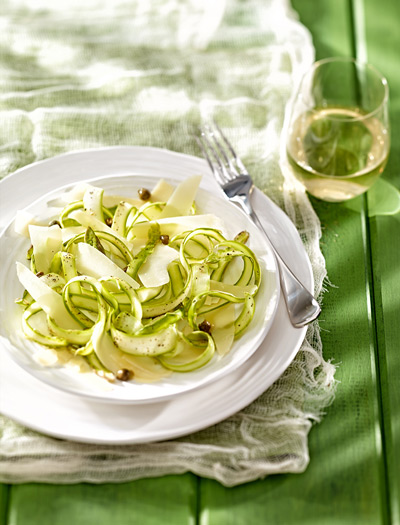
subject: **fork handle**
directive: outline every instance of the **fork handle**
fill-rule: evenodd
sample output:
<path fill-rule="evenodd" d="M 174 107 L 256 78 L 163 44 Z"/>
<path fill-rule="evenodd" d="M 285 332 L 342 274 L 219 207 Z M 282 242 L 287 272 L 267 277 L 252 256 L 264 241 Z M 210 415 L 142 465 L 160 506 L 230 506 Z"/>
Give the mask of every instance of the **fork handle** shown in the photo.
<path fill-rule="evenodd" d="M 296 277 L 290 269 L 277 251 L 263 225 L 254 211 L 244 208 L 253 221 L 261 230 L 265 235 L 271 246 L 277 259 L 279 271 L 280 281 L 284 297 L 291 322 L 296 328 L 300 328 L 308 324 L 317 318 L 321 310 L 319 304 L 313 296 Z"/>

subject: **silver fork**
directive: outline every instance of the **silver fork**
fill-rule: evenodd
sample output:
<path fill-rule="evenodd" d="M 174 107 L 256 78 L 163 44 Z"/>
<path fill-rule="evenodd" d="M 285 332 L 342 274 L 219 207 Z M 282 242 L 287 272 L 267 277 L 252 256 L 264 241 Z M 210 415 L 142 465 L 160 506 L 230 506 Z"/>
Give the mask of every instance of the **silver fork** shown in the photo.
<path fill-rule="evenodd" d="M 252 207 L 251 196 L 254 186 L 253 182 L 241 160 L 235 152 L 231 144 L 216 122 L 213 126 L 209 125 L 201 129 L 201 137 L 195 137 L 211 169 L 216 180 L 229 200 L 239 205 L 265 235 L 273 249 L 278 262 L 281 286 L 289 315 L 292 325 L 299 328 L 304 326 L 316 319 L 321 311 L 319 304 L 313 296 L 297 278 L 288 267 L 281 257 Z"/>

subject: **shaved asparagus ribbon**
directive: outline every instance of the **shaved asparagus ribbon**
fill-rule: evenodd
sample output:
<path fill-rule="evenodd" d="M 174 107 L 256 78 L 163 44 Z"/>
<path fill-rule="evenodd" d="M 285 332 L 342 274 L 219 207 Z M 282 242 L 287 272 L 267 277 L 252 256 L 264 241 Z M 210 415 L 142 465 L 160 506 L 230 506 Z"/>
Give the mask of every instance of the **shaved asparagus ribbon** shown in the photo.
<path fill-rule="evenodd" d="M 138 381 L 156 381 L 172 372 L 190 372 L 207 364 L 216 352 L 223 355 L 229 351 L 234 339 L 242 335 L 254 317 L 255 297 L 260 287 L 261 271 L 256 256 L 247 245 L 248 233 L 240 232 L 234 240 L 226 239 L 221 232 L 221 220 L 211 215 L 195 215 L 194 198 L 200 179 L 192 176 L 175 189 L 161 180 L 152 192 L 161 200 L 144 202 L 112 198 L 112 206 L 104 206 L 104 189 L 87 186 L 81 200 L 70 202 L 62 209 L 55 226 L 40 228 L 35 225 L 35 243 L 28 252 L 30 269 L 17 262 L 17 273 L 26 291 L 18 302 L 23 306 L 22 327 L 25 337 L 42 345 L 57 349 L 64 348 L 86 360 L 94 370 L 111 379 L 122 369 L 128 369 Z M 146 268 L 147 281 L 155 265 L 154 286 L 144 287 L 140 277 Z M 161 276 L 164 256 L 166 281 Z M 167 237 L 169 246 L 155 248 L 164 244 Z M 54 228 L 61 228 L 62 234 L 55 233 Z M 42 265 L 38 274 L 37 260 Z M 190 227 L 185 226 L 185 216 Z"/>

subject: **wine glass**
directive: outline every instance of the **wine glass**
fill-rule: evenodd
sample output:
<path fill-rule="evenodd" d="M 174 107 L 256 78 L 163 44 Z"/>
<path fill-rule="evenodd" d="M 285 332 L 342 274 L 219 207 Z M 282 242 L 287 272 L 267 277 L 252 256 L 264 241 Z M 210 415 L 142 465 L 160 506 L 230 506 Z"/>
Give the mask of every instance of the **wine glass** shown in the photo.
<path fill-rule="evenodd" d="M 371 65 L 348 58 L 329 58 L 315 63 L 303 77 L 292 105 L 286 145 L 287 157 L 295 175 L 303 184 L 310 194 L 325 201 L 338 202 L 347 200 L 366 192 L 381 174 L 386 164 L 390 147 L 390 135 L 388 113 L 388 87 L 386 79 Z"/>

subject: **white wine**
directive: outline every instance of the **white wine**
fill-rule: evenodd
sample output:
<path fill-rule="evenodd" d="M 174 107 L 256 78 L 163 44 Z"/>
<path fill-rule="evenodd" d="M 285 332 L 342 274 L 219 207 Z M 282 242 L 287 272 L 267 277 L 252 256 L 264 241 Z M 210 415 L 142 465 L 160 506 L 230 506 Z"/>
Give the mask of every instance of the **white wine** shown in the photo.
<path fill-rule="evenodd" d="M 288 159 L 297 177 L 312 195 L 327 201 L 341 201 L 352 198 L 366 191 L 381 174 L 386 164 L 389 150 L 389 133 L 380 120 L 372 116 L 366 117 L 356 109 L 338 107 L 317 109 L 304 113 L 293 122 L 289 134 L 287 149 Z"/>

